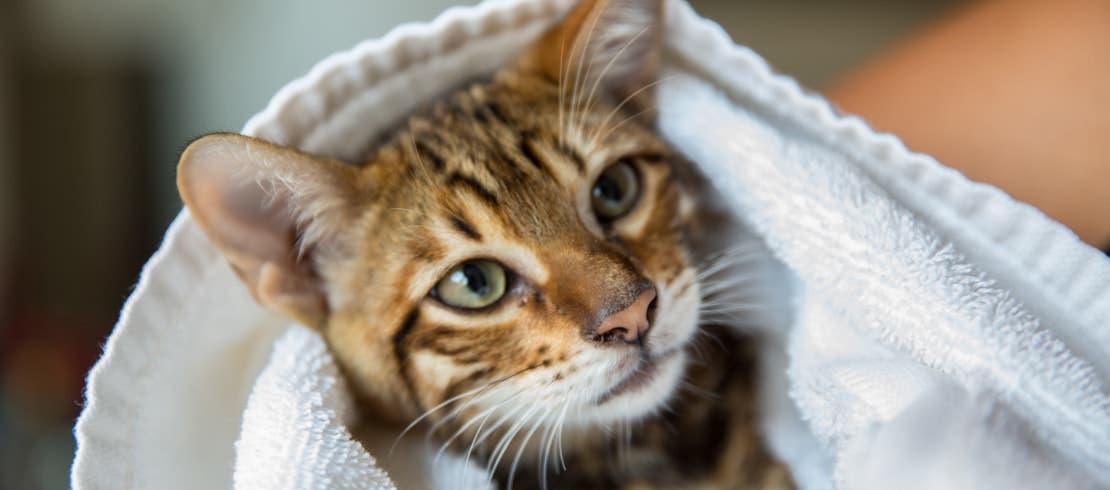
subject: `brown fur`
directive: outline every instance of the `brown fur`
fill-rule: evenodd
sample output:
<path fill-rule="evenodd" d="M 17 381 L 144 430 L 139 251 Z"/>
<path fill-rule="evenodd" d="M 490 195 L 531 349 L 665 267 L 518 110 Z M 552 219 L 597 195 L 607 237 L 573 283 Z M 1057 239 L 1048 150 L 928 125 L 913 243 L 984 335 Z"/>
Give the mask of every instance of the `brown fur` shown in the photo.
<path fill-rule="evenodd" d="M 611 4 L 659 19 L 659 2 L 587 1 L 512 66 L 437 103 L 403 125 L 360 167 L 327 161 L 243 137 L 220 135 L 198 141 L 183 155 L 178 185 L 198 222 L 225 254 L 260 302 L 321 330 L 367 415 L 406 424 L 417 419 L 443 443 L 492 466 L 500 481 L 526 487 L 540 484 L 546 465 L 535 462 L 564 430 L 555 426 L 560 408 L 592 415 L 566 427 L 567 471 L 545 473 L 553 488 L 786 488 L 792 485 L 783 467 L 768 456 L 757 433 L 753 343 L 722 330 L 723 343 L 684 371 L 693 388 L 678 391 L 661 385 L 666 367 L 685 363 L 700 298 L 696 265 L 690 242 L 697 199 L 685 165 L 650 128 L 651 82 L 657 62 L 658 26 L 642 35 L 605 37 L 605 24 L 618 18 Z M 446 305 L 428 293 L 452 266 L 478 258 L 496 260 L 511 273 L 509 288 L 502 300 L 480 311 L 463 311 Z M 631 213 L 606 225 L 590 209 L 589 192 L 601 173 L 618 160 L 631 164 L 642 188 Z M 603 319 L 629 308 L 647 287 L 658 293 L 647 314 L 652 325 L 638 346 L 599 341 L 594 332 Z M 623 448 L 623 461 L 613 460 L 611 438 L 598 436 L 598 429 L 615 425 L 589 418 L 610 417 L 637 429 Z M 641 385 L 661 390 L 646 409 L 622 397 L 635 396 Z M 598 63 L 593 58 L 627 51 L 640 63 Z M 245 177 L 228 171 L 226 159 L 244 167 Z M 582 35 L 601 24 L 597 44 Z M 580 398 L 598 386 L 611 386 L 605 393 Z M 623 403 L 644 413 L 615 413 Z"/>
<path fill-rule="evenodd" d="M 338 271 L 330 282 L 358 297 L 369 298 L 378 291 L 393 291 L 396 296 L 388 301 L 364 301 L 346 313 L 356 318 L 377 318 L 384 327 L 370 340 L 363 321 L 332 320 L 324 332 L 355 380 L 367 379 L 383 371 L 382 359 L 399 358 L 394 373 L 415 383 L 431 383 L 409 372 L 413 350 L 437 351 L 477 370 L 493 366 L 494 370 L 462 380 L 471 386 L 526 369 L 558 371 L 544 366 L 570 354 L 578 345 L 580 326 L 589 323 L 605 303 L 623 303 L 641 268 L 649 268 L 663 279 L 672 278 L 688 263 L 676 208 L 680 190 L 670 177 L 665 146 L 648 130 L 632 125 L 589 154 L 575 147 L 560 148 L 554 131 L 558 95 L 554 85 L 545 80 L 505 72 L 489 85 L 479 85 L 437 106 L 429 117 L 416 117 L 370 165 L 380 168 L 376 179 L 381 189 L 365 219 L 347 233 L 363 250 L 335 267 Z M 527 266 L 541 272 L 527 293 L 517 292 L 509 322 L 466 317 L 467 328 L 451 329 L 420 314 L 422 296 L 455 260 L 444 261 L 448 250 L 469 243 L 503 244 L 524 249 L 540 263 Z M 599 237 L 580 224 L 578 206 L 551 204 L 574 202 L 605 164 L 619 157 L 634 158 L 650 184 L 641 199 L 657 204 L 642 231 L 633 239 L 621 239 L 616 229 L 610 237 Z M 432 408 L 449 393 L 466 387 L 443 385 L 428 390 L 407 388 L 390 396 L 415 410 Z M 372 356 L 365 355 L 364 345 L 389 337 L 393 352 Z M 456 217 L 482 236 L 473 239 L 450 222 Z M 618 153 L 622 148 L 636 149 L 636 154 Z M 383 269 L 382 256 L 392 264 Z M 642 263 L 630 264 L 629 254 Z M 482 363 L 466 362 L 475 357 Z"/>
<path fill-rule="evenodd" d="M 588 488 L 657 489 L 780 489 L 793 487 L 789 472 L 764 450 L 758 433 L 752 429 L 758 423 L 757 390 L 755 379 L 757 353 L 752 339 L 737 336 L 727 328 L 707 325 L 706 330 L 713 340 L 701 345 L 698 360 L 689 367 L 686 377 L 687 384 L 665 413 L 620 427 L 600 438 L 581 437 L 568 453 L 567 470 L 554 470 L 546 477 L 547 488 L 583 489 Z M 532 468 L 515 476 L 514 489 L 540 488 L 545 480 Z"/>

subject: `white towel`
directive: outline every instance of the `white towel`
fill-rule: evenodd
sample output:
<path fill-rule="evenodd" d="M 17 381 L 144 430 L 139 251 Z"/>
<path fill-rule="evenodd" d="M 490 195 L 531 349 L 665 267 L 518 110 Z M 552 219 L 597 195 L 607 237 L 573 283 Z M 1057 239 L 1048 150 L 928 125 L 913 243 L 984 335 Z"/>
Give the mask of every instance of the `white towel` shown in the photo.
<path fill-rule="evenodd" d="M 771 72 L 757 55 L 732 43 L 713 23 L 701 19 L 683 2 L 667 2 L 666 61 L 670 75 L 660 87 L 661 132 L 718 183 L 732 210 L 752 227 L 793 274 L 797 293 L 789 312 L 794 320 L 765 344 L 765 432 L 772 448 L 806 488 L 1110 488 L 1110 261 L 1037 211 L 988 186 L 972 183 L 927 157 L 909 153 L 894 137 L 876 134 L 858 120 L 837 115 L 826 102 Z M 349 402 L 339 375 L 318 336 L 259 309 L 184 211 L 145 270 L 89 380 L 86 406 L 76 428 L 79 447 L 72 474 L 74 488 L 390 488 L 393 484 L 435 488 L 483 486 L 485 475 L 412 442 L 389 456 L 390 433 L 368 452 L 350 439 Z M 284 88 L 244 132 L 313 152 L 351 159 L 362 154 L 373 137 L 422 102 L 471 77 L 493 70 L 565 11 L 572 0 L 498 1 L 450 11 L 429 25 L 409 25 L 322 62 L 308 76 Z"/>

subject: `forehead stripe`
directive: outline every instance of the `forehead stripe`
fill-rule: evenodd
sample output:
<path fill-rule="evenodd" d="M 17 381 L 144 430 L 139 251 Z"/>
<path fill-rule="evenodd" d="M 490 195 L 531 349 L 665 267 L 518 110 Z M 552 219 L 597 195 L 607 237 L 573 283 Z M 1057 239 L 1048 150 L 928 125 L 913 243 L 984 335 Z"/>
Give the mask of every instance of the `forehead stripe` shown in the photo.
<path fill-rule="evenodd" d="M 464 219 L 458 216 L 452 215 L 450 220 L 455 229 L 473 240 L 480 241 L 482 240 L 482 235 L 469 223 Z"/>
<path fill-rule="evenodd" d="M 415 307 L 404 319 L 400 327 L 394 335 L 392 340 L 395 359 L 396 359 L 398 372 L 413 404 L 419 411 L 423 411 L 416 389 L 408 372 L 408 354 L 406 346 L 406 338 L 413 329 L 418 317 L 418 311 Z"/>
<path fill-rule="evenodd" d="M 584 174 L 586 170 L 584 162 L 580 154 L 573 148 L 564 144 L 563 144 L 558 147 L 573 163 L 579 174 Z"/>
<path fill-rule="evenodd" d="M 478 111 L 479 117 L 486 116 L 495 119 L 505 126 L 512 126 L 509 122 L 509 120 L 496 102 L 491 101 L 483 107 L 482 110 Z"/>
<path fill-rule="evenodd" d="M 447 178 L 447 186 L 460 187 L 467 189 L 488 203 L 492 206 L 499 206 L 499 200 L 496 194 L 472 177 L 458 172 L 454 172 Z"/>
<path fill-rule="evenodd" d="M 535 167 L 546 175 L 553 178 L 554 176 L 543 157 L 536 152 L 533 142 L 533 135 L 529 133 L 521 134 L 520 143 L 520 150 L 525 159 Z"/>
<path fill-rule="evenodd" d="M 446 168 L 446 164 L 445 160 L 438 152 L 434 150 L 423 140 L 416 140 L 415 145 L 418 157 L 425 158 L 432 163 L 433 166 L 436 171 L 441 172 Z"/>

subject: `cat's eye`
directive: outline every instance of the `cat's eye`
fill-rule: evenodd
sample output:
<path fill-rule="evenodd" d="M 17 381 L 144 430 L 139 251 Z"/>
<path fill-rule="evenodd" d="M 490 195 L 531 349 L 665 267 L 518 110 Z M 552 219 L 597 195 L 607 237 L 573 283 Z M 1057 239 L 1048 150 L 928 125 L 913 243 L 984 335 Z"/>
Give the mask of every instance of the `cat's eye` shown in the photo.
<path fill-rule="evenodd" d="M 504 295 L 506 290 L 507 276 L 506 272 L 501 265 L 494 261 L 481 259 L 464 262 L 454 267 L 438 282 L 433 291 L 434 296 L 447 305 L 464 309 L 479 309 L 492 305 Z"/>
<path fill-rule="evenodd" d="M 598 219 L 603 222 L 609 222 L 621 217 L 629 212 L 636 203 L 639 196 L 640 188 L 639 175 L 629 162 L 621 160 L 607 168 L 596 180 L 591 191 L 591 206 Z"/>

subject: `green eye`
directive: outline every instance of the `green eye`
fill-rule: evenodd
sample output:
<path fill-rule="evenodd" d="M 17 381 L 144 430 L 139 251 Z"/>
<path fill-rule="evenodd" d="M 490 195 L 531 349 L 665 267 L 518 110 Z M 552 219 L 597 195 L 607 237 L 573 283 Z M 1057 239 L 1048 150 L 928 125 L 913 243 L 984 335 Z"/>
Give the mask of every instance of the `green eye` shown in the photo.
<path fill-rule="evenodd" d="M 434 295 L 448 305 L 459 308 L 468 309 L 479 309 L 493 304 L 504 295 L 506 287 L 506 274 L 504 268 L 499 264 L 490 260 L 472 260 L 458 265 L 449 271 L 444 278 L 439 281 L 434 289 Z"/>
<path fill-rule="evenodd" d="M 594 212 L 600 221 L 607 222 L 614 220 L 628 213 L 635 204 L 639 196 L 640 188 L 639 178 L 636 171 L 628 162 L 621 160 L 607 168 L 598 178 L 591 191 L 591 204 Z"/>

